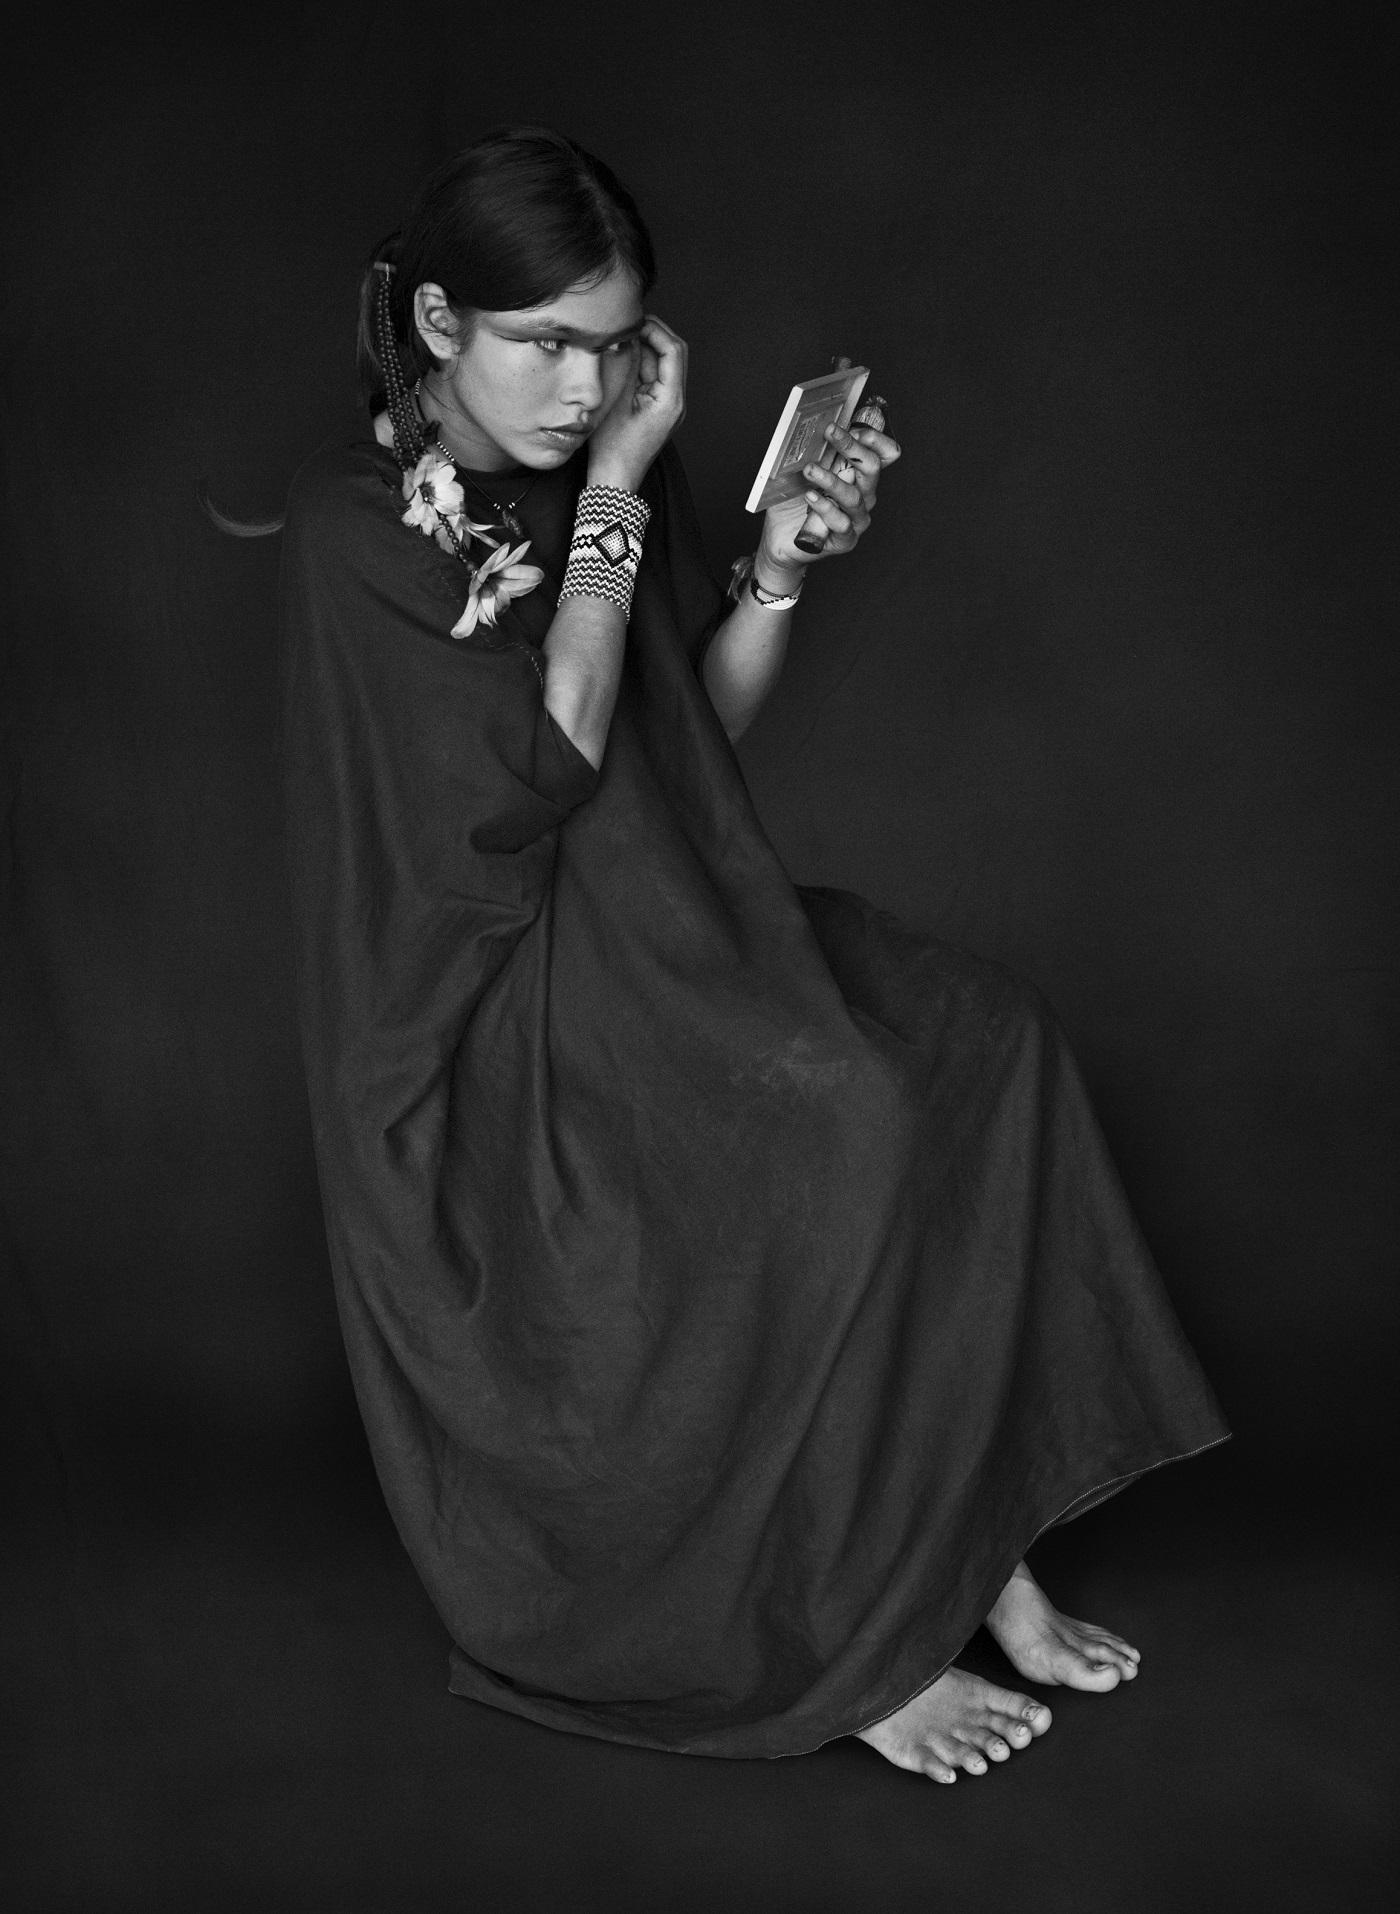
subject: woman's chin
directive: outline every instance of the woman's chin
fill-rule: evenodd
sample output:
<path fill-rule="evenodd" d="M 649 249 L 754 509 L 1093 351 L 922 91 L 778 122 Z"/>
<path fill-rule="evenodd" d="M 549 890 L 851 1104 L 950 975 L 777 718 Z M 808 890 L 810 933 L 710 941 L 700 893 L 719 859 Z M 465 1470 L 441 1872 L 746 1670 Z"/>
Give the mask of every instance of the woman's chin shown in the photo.
<path fill-rule="evenodd" d="M 564 465 L 572 455 L 572 450 L 559 448 L 533 441 L 510 448 L 508 454 L 510 466 L 540 472 L 552 471 Z"/>

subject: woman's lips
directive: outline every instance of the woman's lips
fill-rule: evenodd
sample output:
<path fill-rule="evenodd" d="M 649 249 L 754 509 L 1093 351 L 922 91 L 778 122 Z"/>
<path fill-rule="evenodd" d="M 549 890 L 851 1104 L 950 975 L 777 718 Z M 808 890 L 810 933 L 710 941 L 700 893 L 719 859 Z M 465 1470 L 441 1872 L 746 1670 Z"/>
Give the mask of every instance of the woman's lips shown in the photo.
<path fill-rule="evenodd" d="M 571 425 L 539 428 L 542 433 L 562 443 L 577 445 L 590 435 L 591 427 Z"/>

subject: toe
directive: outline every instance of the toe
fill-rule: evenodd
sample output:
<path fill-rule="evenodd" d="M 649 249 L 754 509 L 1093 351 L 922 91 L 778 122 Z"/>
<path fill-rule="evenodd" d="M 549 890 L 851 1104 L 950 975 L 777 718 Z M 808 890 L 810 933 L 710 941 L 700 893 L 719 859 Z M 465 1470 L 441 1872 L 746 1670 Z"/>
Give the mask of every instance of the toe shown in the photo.
<path fill-rule="evenodd" d="M 1061 1618 L 1064 1632 L 1064 1638 L 1069 1646 L 1089 1655 L 1091 1659 L 1110 1659 L 1125 1667 L 1131 1663 L 1134 1667 L 1142 1659 L 1137 1649 L 1111 1632 L 1096 1625 Z"/>
<path fill-rule="evenodd" d="M 1140 1652 L 1133 1646 L 1109 1631 L 1096 1627 L 1091 1627 L 1087 1632 L 1094 1645 L 1109 1650 L 1114 1654 L 1137 1663 L 1141 1660 Z"/>
<path fill-rule="evenodd" d="M 1106 1631 L 1062 1617 L 1055 1631 L 1059 1646 L 1054 1658 L 1054 1677 L 1060 1684 L 1094 1692 L 1106 1692 L 1119 1684 L 1127 1667 L 1136 1667 L 1114 1650 Z"/>
<path fill-rule="evenodd" d="M 1042 1735 L 1051 1726 L 1052 1717 L 1050 1709 L 1021 1693 L 995 1688 L 990 1691 L 984 1724 L 993 1728 L 1016 1747 L 1025 1747 L 1030 1737 Z"/>
<path fill-rule="evenodd" d="M 1050 1718 L 1049 1710 L 1023 1693 L 988 1684 L 983 1698 L 984 1722 L 995 1722 L 1003 1734 L 1002 1718 L 1009 1722 L 1028 1722 L 1033 1733 L 1043 1732 L 1043 1728 L 1036 1726 L 1038 1717 L 1044 1716 L 1044 1726 L 1048 1727 Z"/>
<path fill-rule="evenodd" d="M 1011 1746 L 1005 1737 L 995 1727 L 989 1726 L 975 1730 L 973 1737 L 977 1744 L 992 1762 L 1003 1762 L 1010 1758 Z"/>
<path fill-rule="evenodd" d="M 933 1779 L 946 1784 L 955 1781 L 966 1750 L 961 1740 L 954 1736 L 941 1733 L 928 1737 L 921 1749 L 921 1770 Z"/>
<path fill-rule="evenodd" d="M 946 1771 L 962 1769 L 970 1774 L 986 1773 L 986 1761 L 980 1749 L 972 1744 L 969 1730 L 960 1727 L 956 1732 L 943 1731 L 930 1735 L 925 1745 L 927 1757 L 931 1765 L 936 1765 Z"/>
<path fill-rule="evenodd" d="M 1117 1686 L 1122 1677 L 1120 1667 L 1115 1662 L 1094 1660 L 1080 1651 L 1072 1656 L 1070 1668 L 1060 1677 L 1065 1684 L 1094 1692 L 1106 1692 Z"/>
<path fill-rule="evenodd" d="M 1122 1677 L 1131 1679 L 1137 1673 L 1137 1664 L 1109 1644 L 1096 1641 L 1087 1641 L 1073 1645 L 1071 1652 L 1077 1664 L 1096 1673 L 1112 1670 Z"/>
<path fill-rule="evenodd" d="M 940 1783 L 950 1783 L 956 1780 L 956 1771 L 942 1755 L 953 1751 L 945 1748 L 942 1753 L 931 1744 L 912 1737 L 906 1740 L 871 1742 L 872 1746 L 894 1765 L 909 1772 L 923 1775 Z"/>

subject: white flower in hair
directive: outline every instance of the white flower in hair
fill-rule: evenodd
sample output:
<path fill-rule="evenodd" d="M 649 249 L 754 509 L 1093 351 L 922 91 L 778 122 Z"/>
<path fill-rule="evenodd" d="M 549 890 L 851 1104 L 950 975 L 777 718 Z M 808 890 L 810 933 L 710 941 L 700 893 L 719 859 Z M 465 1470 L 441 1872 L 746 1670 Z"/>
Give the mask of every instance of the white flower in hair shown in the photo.
<path fill-rule="evenodd" d="M 539 566 L 520 563 L 531 542 L 527 540 L 512 549 L 501 544 L 473 571 L 467 604 L 462 615 L 452 629 L 453 638 L 468 636 L 479 624 L 494 628 L 499 614 L 512 600 L 533 590 L 543 580 L 544 572 Z"/>

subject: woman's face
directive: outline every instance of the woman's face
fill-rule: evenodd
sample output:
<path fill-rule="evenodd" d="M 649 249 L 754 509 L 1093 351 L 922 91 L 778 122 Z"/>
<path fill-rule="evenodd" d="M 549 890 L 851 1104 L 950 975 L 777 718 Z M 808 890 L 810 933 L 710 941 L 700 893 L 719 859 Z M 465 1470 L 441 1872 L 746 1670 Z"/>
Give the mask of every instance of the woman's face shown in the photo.
<path fill-rule="evenodd" d="M 469 465 L 483 472 L 518 465 L 547 470 L 563 464 L 589 436 L 632 380 L 639 356 L 639 334 L 644 318 L 636 280 L 620 265 L 599 282 L 569 289 L 546 305 L 529 311 L 480 312 L 464 348 L 431 323 L 443 314 L 430 286 L 417 290 L 418 326 L 439 362 L 424 382 L 424 411 L 441 420 L 453 448 L 462 450 Z M 442 357 L 443 343 L 451 344 L 450 356 Z"/>

